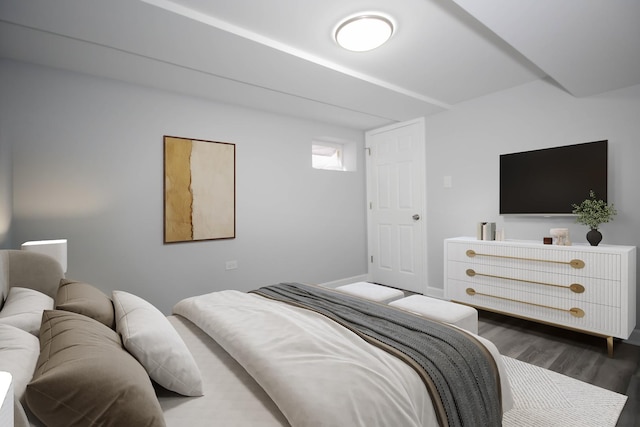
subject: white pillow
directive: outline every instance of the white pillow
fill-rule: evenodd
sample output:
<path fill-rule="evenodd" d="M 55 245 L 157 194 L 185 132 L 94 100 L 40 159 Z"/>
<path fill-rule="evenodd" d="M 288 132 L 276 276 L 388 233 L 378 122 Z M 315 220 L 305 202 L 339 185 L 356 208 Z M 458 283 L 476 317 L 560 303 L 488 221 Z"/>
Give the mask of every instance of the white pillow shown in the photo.
<path fill-rule="evenodd" d="M 203 389 L 201 375 L 194 359 L 181 338 L 166 317 L 155 307 L 141 298 L 123 291 L 113 291 L 113 299 L 116 321 L 116 329 L 122 338 L 124 346 L 144 367 L 152 379 L 165 388 L 186 396 L 203 396 Z"/>
<path fill-rule="evenodd" d="M 9 372 L 12 376 L 12 381 L 14 393 L 14 425 L 27 427 L 30 425 L 23 406 L 26 387 L 31 380 L 36 367 L 40 351 L 39 339 L 30 333 L 10 325 L 0 324 L 0 371 Z"/>
<path fill-rule="evenodd" d="M 10 325 L 0 324 L 0 371 L 5 371 L 11 373 L 13 380 L 14 392 L 17 399 L 22 401 L 27 385 L 32 377 L 35 370 L 40 351 L 40 344 L 38 338 L 27 332 Z"/>
<path fill-rule="evenodd" d="M 43 310 L 52 310 L 54 305 L 54 300 L 47 295 L 38 291 L 32 289 L 19 287 L 10 288 L 4 305 L 0 311 L 0 324 L 8 324 L 31 333 L 36 336 L 39 336 Z"/>

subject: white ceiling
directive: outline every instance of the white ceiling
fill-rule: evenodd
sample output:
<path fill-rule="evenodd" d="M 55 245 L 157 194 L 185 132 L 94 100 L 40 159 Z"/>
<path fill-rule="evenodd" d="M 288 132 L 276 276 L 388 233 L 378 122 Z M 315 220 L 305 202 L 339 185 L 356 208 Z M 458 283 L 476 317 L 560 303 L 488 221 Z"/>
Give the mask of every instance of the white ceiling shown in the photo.
<path fill-rule="evenodd" d="M 312 0 L 0 0 L 0 57 L 82 72 L 249 107 L 362 129 L 367 129 L 444 111 L 463 101 L 547 77 L 577 98 L 640 83 L 640 0 L 626 0 Z M 348 52 L 338 47 L 331 36 L 336 25 L 347 16 L 364 11 L 381 11 L 394 19 L 397 29 L 390 41 L 377 50 L 361 53 Z"/>

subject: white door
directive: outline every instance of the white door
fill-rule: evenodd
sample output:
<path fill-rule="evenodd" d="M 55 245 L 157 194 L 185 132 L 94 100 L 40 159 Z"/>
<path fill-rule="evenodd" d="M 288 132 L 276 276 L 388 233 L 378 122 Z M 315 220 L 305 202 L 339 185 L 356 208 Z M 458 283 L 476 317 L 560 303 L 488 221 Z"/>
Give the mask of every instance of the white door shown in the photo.
<path fill-rule="evenodd" d="M 371 281 L 410 291 L 426 294 L 427 290 L 426 277 L 426 250 L 425 169 L 426 165 L 425 152 L 425 128 L 424 119 L 418 119 L 367 132 L 366 138 L 368 217 L 369 276 Z"/>

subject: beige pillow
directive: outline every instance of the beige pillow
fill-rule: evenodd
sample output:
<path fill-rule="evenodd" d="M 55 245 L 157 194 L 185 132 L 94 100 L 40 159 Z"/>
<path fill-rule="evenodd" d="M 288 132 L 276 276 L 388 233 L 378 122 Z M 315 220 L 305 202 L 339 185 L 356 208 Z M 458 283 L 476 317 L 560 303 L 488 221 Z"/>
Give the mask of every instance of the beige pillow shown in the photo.
<path fill-rule="evenodd" d="M 56 295 L 55 304 L 55 309 L 78 313 L 92 318 L 104 324 L 112 329 L 115 329 L 114 311 L 111 299 L 101 291 L 95 287 L 87 283 L 69 280 L 63 278 L 60 282 L 60 286 Z"/>
<path fill-rule="evenodd" d="M 202 396 L 204 391 L 200 372 L 195 360 L 179 335 L 165 316 L 151 304 L 139 297 L 123 291 L 113 291 L 113 300 L 116 316 L 116 327 L 122 338 L 124 346 L 145 368 L 152 379 L 165 388 L 186 396 Z"/>
<path fill-rule="evenodd" d="M 48 427 L 64 427 L 93 425 L 108 426 L 165 426 L 164 418 L 150 379 L 144 369 L 122 346 L 118 334 L 104 325 L 88 317 L 73 312 L 57 311 L 44 311 L 40 336 L 41 349 L 33 379 L 27 386 L 25 397 L 30 410 Z"/>
<path fill-rule="evenodd" d="M 52 298 L 38 291 L 29 288 L 15 287 L 11 287 L 9 291 L 7 298 L 4 305 L 0 311 L 0 324 L 11 325 L 37 336 L 39 333 L 43 310 L 52 310 L 54 302 Z"/>

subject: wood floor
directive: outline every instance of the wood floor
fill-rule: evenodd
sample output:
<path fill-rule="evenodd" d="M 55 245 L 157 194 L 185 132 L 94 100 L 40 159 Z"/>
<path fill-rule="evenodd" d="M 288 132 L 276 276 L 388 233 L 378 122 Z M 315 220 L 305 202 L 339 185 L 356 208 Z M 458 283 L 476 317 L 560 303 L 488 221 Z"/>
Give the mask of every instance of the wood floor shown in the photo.
<path fill-rule="evenodd" d="M 484 311 L 479 311 L 479 335 L 491 340 L 503 355 L 560 373 L 597 386 L 626 395 L 628 399 L 617 425 L 621 427 L 640 426 L 640 347 L 616 340 L 614 344 L 614 358 L 608 358 L 605 339 Z"/>

